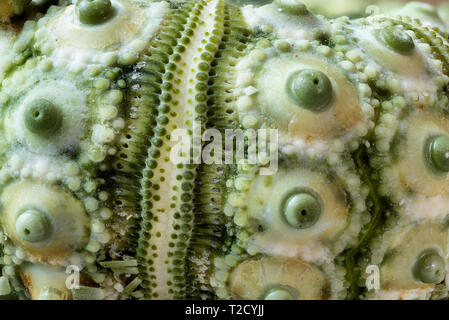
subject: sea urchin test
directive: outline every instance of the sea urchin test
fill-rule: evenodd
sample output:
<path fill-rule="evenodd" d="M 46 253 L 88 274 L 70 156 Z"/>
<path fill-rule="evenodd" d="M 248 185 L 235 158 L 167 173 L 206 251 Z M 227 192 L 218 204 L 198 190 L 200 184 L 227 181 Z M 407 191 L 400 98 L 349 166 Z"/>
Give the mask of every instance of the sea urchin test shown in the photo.
<path fill-rule="evenodd" d="M 5 299 L 438 299 L 447 298 L 449 186 L 449 46 L 446 30 L 406 15 L 376 15 L 352 20 L 346 17 L 329 19 L 313 14 L 298 0 L 252 1 L 204 0 L 191 1 L 97 0 L 62 1 L 58 6 L 35 6 L 34 2 L 9 0 L 0 5 L 2 25 L 0 32 L 0 266 L 0 296 Z M 230 163 L 171 162 L 171 151 L 178 147 L 172 136 L 175 130 L 184 130 L 188 142 L 195 138 L 194 125 L 199 123 L 200 134 L 214 132 L 214 136 L 267 129 L 276 131 L 278 140 L 257 138 L 276 149 L 278 167 L 270 174 L 261 173 L 268 165 L 243 159 Z M 260 146 L 246 142 L 244 154 L 260 150 Z M 224 139 L 217 145 L 221 152 L 228 150 Z M 207 150 L 207 140 L 200 139 L 200 146 Z"/>

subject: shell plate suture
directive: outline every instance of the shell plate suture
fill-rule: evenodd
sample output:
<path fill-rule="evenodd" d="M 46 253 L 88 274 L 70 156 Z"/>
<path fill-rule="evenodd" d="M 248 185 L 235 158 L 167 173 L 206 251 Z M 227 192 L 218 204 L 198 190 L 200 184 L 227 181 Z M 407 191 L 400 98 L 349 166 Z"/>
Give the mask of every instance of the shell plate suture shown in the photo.
<path fill-rule="evenodd" d="M 320 1 L 277 0 L 256 2 L 248 0 L 152 1 L 136 0 L 81 0 L 36 8 L 33 2 L 8 0 L 0 10 L 1 21 L 13 21 L 0 29 L 0 297 L 26 299 L 410 299 L 442 299 L 447 297 L 449 177 L 449 45 L 442 6 L 438 8 L 414 4 L 402 7 L 395 14 L 367 15 L 354 6 L 353 19 L 341 15 L 348 7 L 337 5 L 320 12 Z M 270 175 L 264 175 L 265 165 L 243 161 L 223 164 L 206 162 L 174 163 L 171 158 L 176 130 L 182 130 L 191 142 L 196 131 L 224 137 L 230 129 L 244 133 L 272 129 L 278 133 L 278 143 L 264 137 L 269 146 L 275 145 L 279 168 Z M 374 266 L 379 270 L 379 288 L 371 289 L 369 270 Z M 187 159 L 195 159 L 195 144 L 189 145 Z M 258 146 L 246 143 L 245 155 L 258 150 Z M 215 145 L 216 150 L 227 151 L 224 141 Z M 204 151 L 211 147 L 206 141 L 199 141 Z M 314 11 L 336 18 L 332 19 L 310 12 Z"/>

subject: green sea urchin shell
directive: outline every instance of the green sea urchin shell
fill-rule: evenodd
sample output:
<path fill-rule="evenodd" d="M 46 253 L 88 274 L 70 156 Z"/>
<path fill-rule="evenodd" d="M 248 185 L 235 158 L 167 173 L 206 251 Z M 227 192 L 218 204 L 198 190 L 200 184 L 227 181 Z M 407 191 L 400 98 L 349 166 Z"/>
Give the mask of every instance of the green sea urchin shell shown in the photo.
<path fill-rule="evenodd" d="M 154 1 L 146 0 L 83 0 L 51 6 L 27 1 L 2 1 L 0 10 L 0 92 L 0 296 L 26 299 L 390 299 L 445 298 L 449 293 L 444 283 L 447 276 L 449 186 L 449 47 L 444 6 L 436 7 L 415 3 L 378 15 L 363 10 L 368 3 L 346 0 L 325 8 L 320 1 L 278 0 L 274 1 L 230 0 Z M 342 12 L 350 13 L 356 20 L 341 16 Z M 309 9 L 335 19 L 313 14 Z"/>

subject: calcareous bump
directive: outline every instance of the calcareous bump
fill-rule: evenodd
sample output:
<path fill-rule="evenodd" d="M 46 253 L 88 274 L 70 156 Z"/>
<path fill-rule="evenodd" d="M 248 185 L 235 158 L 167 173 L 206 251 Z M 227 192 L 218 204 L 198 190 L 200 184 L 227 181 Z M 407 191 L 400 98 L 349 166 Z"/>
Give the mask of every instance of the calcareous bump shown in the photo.
<path fill-rule="evenodd" d="M 376 10 L 366 5 L 377 1 L 272 0 L 99 0 L 53 1 L 1 0 L 0 9 L 0 298 L 45 300 L 148 299 L 239 299 L 282 300 L 335 299 L 448 299 L 449 117 L 449 76 L 448 5 L 434 6 L 416 2 L 404 5 L 391 1 L 378 2 Z M 373 283 L 372 272 L 377 272 L 378 280 Z"/>

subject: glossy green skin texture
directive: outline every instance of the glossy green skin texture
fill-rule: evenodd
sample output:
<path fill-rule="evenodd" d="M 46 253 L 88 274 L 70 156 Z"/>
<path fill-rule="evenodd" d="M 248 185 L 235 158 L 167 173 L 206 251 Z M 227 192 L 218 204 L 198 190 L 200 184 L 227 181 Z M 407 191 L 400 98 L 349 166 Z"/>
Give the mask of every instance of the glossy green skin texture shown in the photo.
<path fill-rule="evenodd" d="M 255 284 L 266 282 L 253 296 L 264 300 L 294 300 L 308 295 L 293 287 L 302 281 L 324 283 L 320 298 L 329 299 L 328 289 L 337 298 L 364 298 L 363 275 L 357 273 L 357 254 L 376 248 L 370 241 L 382 237 L 382 216 L 386 220 L 402 211 L 395 202 L 387 213 L 385 203 L 392 194 L 381 194 L 380 170 L 369 163 L 390 157 L 390 149 L 383 154 L 374 148 L 383 141 L 375 136 L 396 125 L 402 114 L 382 114 L 386 110 L 399 110 L 408 104 L 395 80 L 412 78 L 407 74 L 398 76 L 381 63 L 391 53 L 412 59 L 418 47 L 415 43 L 433 40 L 430 35 L 425 39 L 414 24 L 403 24 L 416 32 L 415 39 L 400 28 L 364 21 L 375 28 L 359 37 L 333 31 L 327 19 L 314 17 L 298 0 L 275 0 L 270 8 L 256 12 L 271 22 L 252 29 L 243 6 L 255 1 L 219 2 L 207 16 L 202 10 L 214 1 L 182 3 L 175 1 L 167 8 L 172 11 L 154 26 L 149 42 L 132 26 L 109 28 L 116 21 L 126 25 L 121 9 L 144 25 L 151 22 L 143 7 L 123 2 L 125 9 L 108 0 L 78 0 L 71 11 L 77 28 L 87 28 L 90 42 L 80 43 L 75 35 L 70 38 L 52 28 L 48 40 L 62 35 L 63 41 L 55 41 L 55 48 L 24 49 L 13 61 L 16 65 L 6 72 L 4 85 L 10 92 L 16 83 L 26 82 L 19 72 L 28 68 L 47 72 L 43 78 L 21 91 L 23 96 L 37 88 L 51 97 L 35 98 L 21 109 L 14 105 L 22 96 L 1 100 L 2 104 L 15 106 L 24 113 L 5 113 L 9 120 L 24 119 L 9 126 L 5 137 L 14 141 L 3 148 L 4 167 L 10 170 L 3 189 L 17 181 L 40 181 L 39 173 L 50 168 L 44 184 L 50 185 L 83 204 L 73 210 L 55 200 L 57 212 L 81 213 L 76 221 L 88 217 L 89 226 L 66 226 L 60 216 L 54 220 L 37 207 L 9 206 L 21 213 L 11 219 L 16 234 L 26 245 L 24 254 L 8 241 L 2 243 L 3 261 L 18 260 L 17 268 L 2 270 L 18 297 L 37 299 L 48 296 L 48 292 L 33 293 L 32 286 L 21 282 L 21 259 L 41 269 L 30 277 L 55 289 L 59 283 L 51 273 L 63 274 L 68 260 L 61 262 L 59 250 L 44 247 L 56 234 L 55 223 L 71 237 L 82 229 L 89 236 L 77 249 L 68 244 L 63 258 L 74 256 L 84 263 L 86 282 L 96 285 L 57 295 L 61 299 L 232 298 L 231 275 L 243 262 L 272 255 L 301 264 L 311 277 L 292 279 L 282 272 L 282 263 L 274 274 L 266 273 Z M 179 126 L 191 129 L 191 120 L 208 118 L 207 127 L 219 129 L 272 127 L 288 133 L 282 137 L 281 170 L 299 170 L 300 181 L 285 181 L 295 186 L 280 195 L 272 189 L 256 201 L 249 194 L 259 177 L 245 165 L 214 167 L 203 165 L 174 167 L 168 173 L 164 165 L 171 131 Z M 441 182 L 449 170 L 449 137 L 438 135 L 415 147 L 420 151 L 419 163 L 427 166 L 425 173 Z M 412 278 L 413 285 L 440 284 L 444 278 L 446 261 L 435 251 L 413 253 L 414 264 L 401 270 Z M 261 113 L 257 108 L 262 104 L 257 72 L 272 72 L 263 65 L 278 58 L 286 76 L 278 83 L 263 88 L 277 100 Z M 71 98 L 60 103 L 46 86 L 46 81 L 65 87 L 61 91 Z M 82 69 L 66 57 L 71 45 L 88 67 Z M 332 264 L 329 272 L 314 256 L 305 253 L 333 253 L 327 258 Z M 446 79 L 426 73 L 425 81 L 431 89 Z M 266 205 L 250 218 L 241 213 L 254 203 Z M 362 101 L 365 111 L 354 116 L 344 109 Z M 303 119 L 318 119 L 307 123 L 313 134 L 301 136 L 304 126 L 293 126 Z M 351 25 L 361 29 L 359 24 L 342 18 L 336 22 L 342 30 Z M 443 52 L 424 53 L 425 58 L 434 57 L 444 65 Z M 29 162 L 40 164 L 31 169 L 22 164 L 23 149 Z M 375 43 L 376 51 L 363 46 L 364 37 Z M 426 108 L 432 109 L 432 99 L 420 96 Z M 286 121 L 282 119 L 284 106 L 292 107 Z M 356 126 L 347 119 L 372 124 Z M 259 8 L 272 1 L 260 1 L 253 8 Z M 426 72 L 418 62 L 416 68 L 419 75 Z M 400 234 L 410 225 L 400 225 L 396 233 Z M 173 190 L 180 193 L 172 197 L 165 196 Z M 444 99 L 439 96 L 434 99 L 443 104 Z M 200 31 L 205 38 L 195 38 Z M 299 182 L 313 186 L 296 186 Z M 368 213 L 361 220 L 359 213 Z M 186 120 L 176 120 L 181 114 Z"/>

